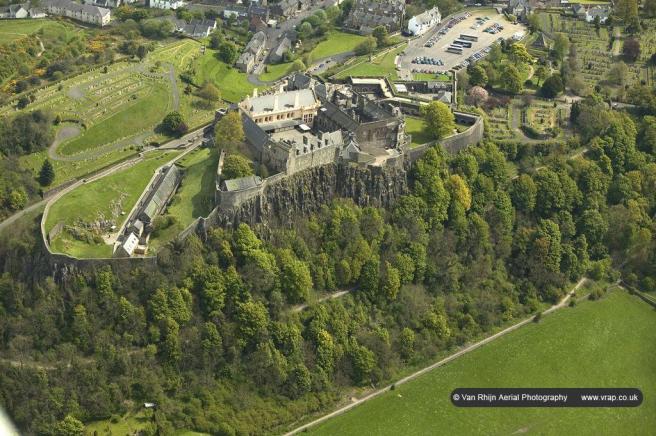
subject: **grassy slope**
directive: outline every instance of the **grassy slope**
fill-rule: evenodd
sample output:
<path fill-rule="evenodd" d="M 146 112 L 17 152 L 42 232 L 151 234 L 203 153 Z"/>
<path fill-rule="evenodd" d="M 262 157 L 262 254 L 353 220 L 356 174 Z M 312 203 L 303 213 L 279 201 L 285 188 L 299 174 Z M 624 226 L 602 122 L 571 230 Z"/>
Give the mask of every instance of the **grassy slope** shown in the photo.
<path fill-rule="evenodd" d="M 118 200 L 123 195 L 122 208 L 126 215 L 117 217 L 116 224 L 119 228 L 123 221 L 128 218 L 127 214 L 136 202 L 154 173 L 155 169 L 174 157 L 177 151 L 165 153 L 157 151 L 148 154 L 143 161 L 128 169 L 113 174 L 82 186 L 66 194 L 52 205 L 49 211 L 45 227 L 47 232 L 58 222 L 72 224 L 78 219 L 85 221 L 94 221 L 101 213 L 107 218 L 111 218 L 111 203 Z M 52 247 L 55 251 L 59 251 L 79 257 L 97 256 L 107 254 L 107 249 L 111 253 L 111 247 L 103 244 L 91 245 L 68 237 L 64 231 L 55 241 Z"/>
<path fill-rule="evenodd" d="M 336 31 L 332 31 L 328 33 L 326 40 L 319 43 L 310 53 L 313 60 L 316 60 L 341 53 L 352 51 L 366 38 L 364 36 Z"/>
<path fill-rule="evenodd" d="M 388 76 L 394 81 L 397 77 L 394 61 L 396 56 L 405 49 L 405 45 L 383 55 L 377 57 L 371 62 L 368 61 L 342 71 L 337 76 L 337 78 L 344 78 L 350 76 Z"/>
<path fill-rule="evenodd" d="M 170 87 L 163 84 L 157 84 L 149 95 L 139 99 L 136 103 L 94 125 L 77 137 L 60 145 L 57 150 L 61 155 L 70 155 L 116 141 L 122 138 L 136 134 L 146 129 L 155 127 L 170 110 Z"/>
<path fill-rule="evenodd" d="M 647 434 L 656 427 L 656 366 L 656 314 L 651 306 L 621 291 L 616 291 L 597 302 L 585 302 L 573 309 L 567 308 L 546 317 L 538 324 L 530 324 L 427 374 L 326 423 L 315 430 L 315 434 L 508 434 L 528 432 L 532 434 Z M 643 392 L 645 401 L 639 408 L 595 409 L 543 409 L 539 408 L 495 409 L 457 409 L 450 404 L 449 393 L 456 387 L 639 387 Z"/>
<path fill-rule="evenodd" d="M 108 420 L 98 421 L 90 423 L 85 426 L 85 435 L 93 435 L 95 431 L 99 436 L 112 435 L 121 436 L 131 434 L 144 428 L 151 420 L 149 414 L 143 411 L 132 414 L 128 414 L 122 417 L 115 424 Z M 174 436 L 205 436 L 205 433 L 200 433 L 187 430 L 179 430 L 174 433 Z"/>
<path fill-rule="evenodd" d="M 245 96 L 251 93 L 254 87 L 248 80 L 246 74 L 239 72 L 236 68 L 231 68 L 216 58 L 214 50 L 207 49 L 206 53 L 197 59 L 196 66 L 196 83 L 201 84 L 207 81 L 213 82 L 220 90 L 222 98 L 233 103 L 239 101 Z"/>

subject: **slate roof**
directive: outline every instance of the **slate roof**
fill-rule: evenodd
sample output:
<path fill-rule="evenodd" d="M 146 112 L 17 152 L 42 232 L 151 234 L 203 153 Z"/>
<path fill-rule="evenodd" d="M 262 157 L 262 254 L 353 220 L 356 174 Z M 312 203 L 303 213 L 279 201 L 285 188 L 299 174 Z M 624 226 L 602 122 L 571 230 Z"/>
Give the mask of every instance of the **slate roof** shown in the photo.
<path fill-rule="evenodd" d="M 322 115 L 327 117 L 337 124 L 343 129 L 349 131 L 354 131 L 360 126 L 357 122 L 347 114 L 341 110 L 338 106 L 331 102 L 326 101 L 323 106 L 319 111 Z"/>
<path fill-rule="evenodd" d="M 156 188 L 150 193 L 145 202 L 141 212 L 138 217 L 149 224 L 153 220 L 163 209 L 178 185 L 181 177 L 181 171 L 176 165 L 172 165 L 163 170 L 163 174 L 156 180 Z"/>
<path fill-rule="evenodd" d="M 105 17 L 111 13 L 109 9 L 104 8 L 96 6 L 84 4 L 80 4 L 70 0 L 47 0 L 44 2 L 44 6 L 50 6 L 55 7 L 66 10 L 79 13 L 85 13 L 89 15 L 93 15 L 99 17 Z"/>
<path fill-rule="evenodd" d="M 247 140 L 249 142 L 256 148 L 260 149 L 266 145 L 269 139 L 268 136 L 264 130 L 254 122 L 254 120 L 247 114 L 242 112 L 242 118 L 244 133 Z"/>
<path fill-rule="evenodd" d="M 263 182 L 259 176 L 252 175 L 244 177 L 235 179 L 226 180 L 223 182 L 223 186 L 226 191 L 238 191 L 255 187 L 259 186 Z"/>

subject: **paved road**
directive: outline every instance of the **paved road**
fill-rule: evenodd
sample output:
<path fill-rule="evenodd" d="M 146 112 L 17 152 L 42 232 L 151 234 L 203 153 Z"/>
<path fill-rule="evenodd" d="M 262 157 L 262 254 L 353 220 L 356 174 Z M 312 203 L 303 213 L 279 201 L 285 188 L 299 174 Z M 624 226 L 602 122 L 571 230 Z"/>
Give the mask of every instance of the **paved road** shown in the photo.
<path fill-rule="evenodd" d="M 480 341 L 470 345 L 446 358 L 439 361 L 412 374 L 403 378 L 398 381 L 383 388 L 375 391 L 335 411 L 304 425 L 297 428 L 286 434 L 288 436 L 299 433 L 307 429 L 348 411 L 363 403 L 372 399 L 391 389 L 391 387 L 400 385 L 410 381 L 434 369 L 454 360 L 463 355 L 497 339 L 533 321 L 534 316 L 532 316 L 499 332 Z M 541 314 L 546 315 L 554 311 L 566 306 L 573 293 L 583 285 L 588 279 L 582 278 L 567 294 L 562 300 L 545 311 Z"/>

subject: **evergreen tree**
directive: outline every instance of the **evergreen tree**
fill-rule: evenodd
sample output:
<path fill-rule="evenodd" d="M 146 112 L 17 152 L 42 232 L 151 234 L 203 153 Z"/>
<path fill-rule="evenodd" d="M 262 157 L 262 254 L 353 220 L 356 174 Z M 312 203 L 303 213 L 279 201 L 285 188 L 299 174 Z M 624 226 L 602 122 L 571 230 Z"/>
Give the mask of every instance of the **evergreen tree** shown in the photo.
<path fill-rule="evenodd" d="M 39 173 L 39 183 L 43 186 L 47 186 L 51 185 L 54 181 L 55 177 L 55 173 L 54 168 L 50 161 L 47 159 L 44 161 Z"/>

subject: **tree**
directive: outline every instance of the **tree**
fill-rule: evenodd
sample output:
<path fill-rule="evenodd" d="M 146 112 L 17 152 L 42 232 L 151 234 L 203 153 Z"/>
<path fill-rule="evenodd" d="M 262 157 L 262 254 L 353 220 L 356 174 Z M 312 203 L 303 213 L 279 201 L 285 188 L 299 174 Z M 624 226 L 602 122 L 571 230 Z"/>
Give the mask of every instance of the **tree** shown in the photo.
<path fill-rule="evenodd" d="M 379 47 L 384 47 L 388 45 L 388 37 L 389 37 L 387 28 L 384 26 L 378 26 L 373 30 L 372 35 L 376 40 L 378 48 Z"/>
<path fill-rule="evenodd" d="M 286 295 L 289 303 L 301 303 L 306 301 L 313 286 L 312 279 L 308 265 L 304 262 L 300 260 L 289 250 L 282 250 L 278 256 L 278 263 L 280 270 L 280 284 L 283 294 Z"/>
<path fill-rule="evenodd" d="M 570 45 L 568 37 L 562 33 L 558 33 L 554 39 L 554 43 L 553 50 L 557 60 L 562 62 L 565 56 L 569 49 L 569 45 Z"/>
<path fill-rule="evenodd" d="M 250 161 L 244 157 L 240 155 L 236 154 L 231 154 L 225 158 L 223 166 L 222 177 L 226 180 L 238 178 L 247 176 L 253 174 L 252 166 Z"/>
<path fill-rule="evenodd" d="M 137 57 L 141 60 L 143 60 L 146 56 L 148 52 L 148 47 L 144 45 L 139 45 L 136 52 Z"/>
<path fill-rule="evenodd" d="M 54 167 L 48 159 L 45 159 L 39 173 L 39 183 L 43 186 L 48 186 L 52 184 L 55 178 L 55 174 Z"/>
<path fill-rule="evenodd" d="M 71 415 L 67 415 L 62 421 L 57 422 L 52 430 L 54 436 L 82 436 L 84 433 L 84 424 L 80 421 Z"/>
<path fill-rule="evenodd" d="M 656 0 L 644 0 L 643 3 L 643 9 L 646 15 L 651 18 L 656 17 Z"/>
<path fill-rule="evenodd" d="M 212 104 L 220 99 L 220 92 L 216 86 L 209 82 L 205 82 L 201 88 L 197 91 L 197 95 L 205 101 L 208 108 L 212 106 Z"/>
<path fill-rule="evenodd" d="M 399 270 L 392 266 L 389 262 L 385 262 L 385 269 L 382 281 L 382 289 L 385 296 L 387 300 L 392 301 L 396 300 L 398 292 L 401 286 L 401 282 Z"/>
<path fill-rule="evenodd" d="M 225 114 L 215 125 L 215 142 L 218 147 L 223 148 L 229 148 L 243 141 L 245 137 L 241 117 L 238 111 L 232 111 Z"/>
<path fill-rule="evenodd" d="M 373 53 L 377 46 L 376 39 L 370 36 L 360 43 L 355 49 L 355 53 L 358 55 L 364 55 Z"/>
<path fill-rule="evenodd" d="M 402 330 L 400 338 L 400 353 L 403 358 L 407 360 L 411 359 L 414 353 L 415 343 L 416 338 L 414 331 L 406 327 Z"/>
<path fill-rule="evenodd" d="M 210 39 L 210 48 L 217 50 L 219 49 L 224 40 L 222 33 L 218 31 L 216 31 L 211 34 Z"/>
<path fill-rule="evenodd" d="M 312 25 L 309 22 L 305 21 L 299 26 L 298 31 L 298 36 L 301 40 L 305 40 L 309 38 L 312 35 L 313 31 Z"/>
<path fill-rule="evenodd" d="M 455 118 L 449 106 L 439 101 L 434 101 L 421 107 L 421 112 L 425 120 L 429 134 L 436 139 L 441 139 L 453 133 L 455 127 Z"/>
<path fill-rule="evenodd" d="M 533 57 L 529 54 L 524 44 L 518 43 L 514 43 L 510 49 L 509 58 L 514 62 L 518 64 L 521 63 L 529 63 L 533 61 Z"/>
<path fill-rule="evenodd" d="M 522 79 L 518 70 L 514 65 L 507 65 L 501 79 L 502 86 L 508 91 L 514 94 L 518 94 L 522 91 L 523 87 Z"/>
<path fill-rule="evenodd" d="M 224 41 L 219 47 L 217 55 L 221 61 L 229 65 L 233 65 L 237 59 L 238 55 L 238 51 L 236 46 L 232 43 L 228 41 Z"/>
<path fill-rule="evenodd" d="M 468 70 L 469 76 L 469 83 L 473 86 L 477 86 L 484 87 L 488 82 L 488 77 L 486 71 L 481 65 L 477 64 Z"/>
<path fill-rule="evenodd" d="M 629 68 L 623 61 L 619 61 L 612 66 L 608 73 L 608 77 L 610 81 L 618 85 L 623 86 L 627 84 L 629 72 Z"/>
<path fill-rule="evenodd" d="M 489 97 L 489 93 L 483 88 L 479 86 L 473 86 L 468 92 L 467 103 L 475 106 L 479 106 L 486 102 Z"/>
<path fill-rule="evenodd" d="M 627 61 L 632 62 L 636 62 L 639 58 L 641 53 L 641 49 L 640 44 L 638 40 L 634 38 L 627 38 L 624 42 L 622 50 L 623 50 L 623 55 Z"/>
<path fill-rule="evenodd" d="M 564 91 L 565 87 L 561 77 L 559 74 L 554 74 L 545 80 L 540 90 L 542 95 L 546 98 L 554 98 Z"/>
<path fill-rule="evenodd" d="M 296 59 L 292 64 L 290 68 L 290 72 L 300 71 L 304 71 L 306 69 L 306 65 L 304 63 L 301 59 Z"/>
<path fill-rule="evenodd" d="M 182 116 L 179 112 L 175 111 L 170 113 L 165 116 L 163 120 L 161 125 L 163 130 L 170 135 L 174 135 L 181 136 L 187 131 L 187 126 Z"/>
<path fill-rule="evenodd" d="M 535 206 L 537 193 L 537 188 L 532 178 L 528 174 L 523 174 L 512 180 L 511 190 L 510 190 L 512 202 L 517 209 L 526 213 L 532 212 Z"/>
<path fill-rule="evenodd" d="M 547 69 L 544 65 L 539 65 L 536 69 L 533 76 L 537 78 L 537 84 L 539 85 L 540 82 L 545 80 L 548 76 L 549 73 Z"/>

